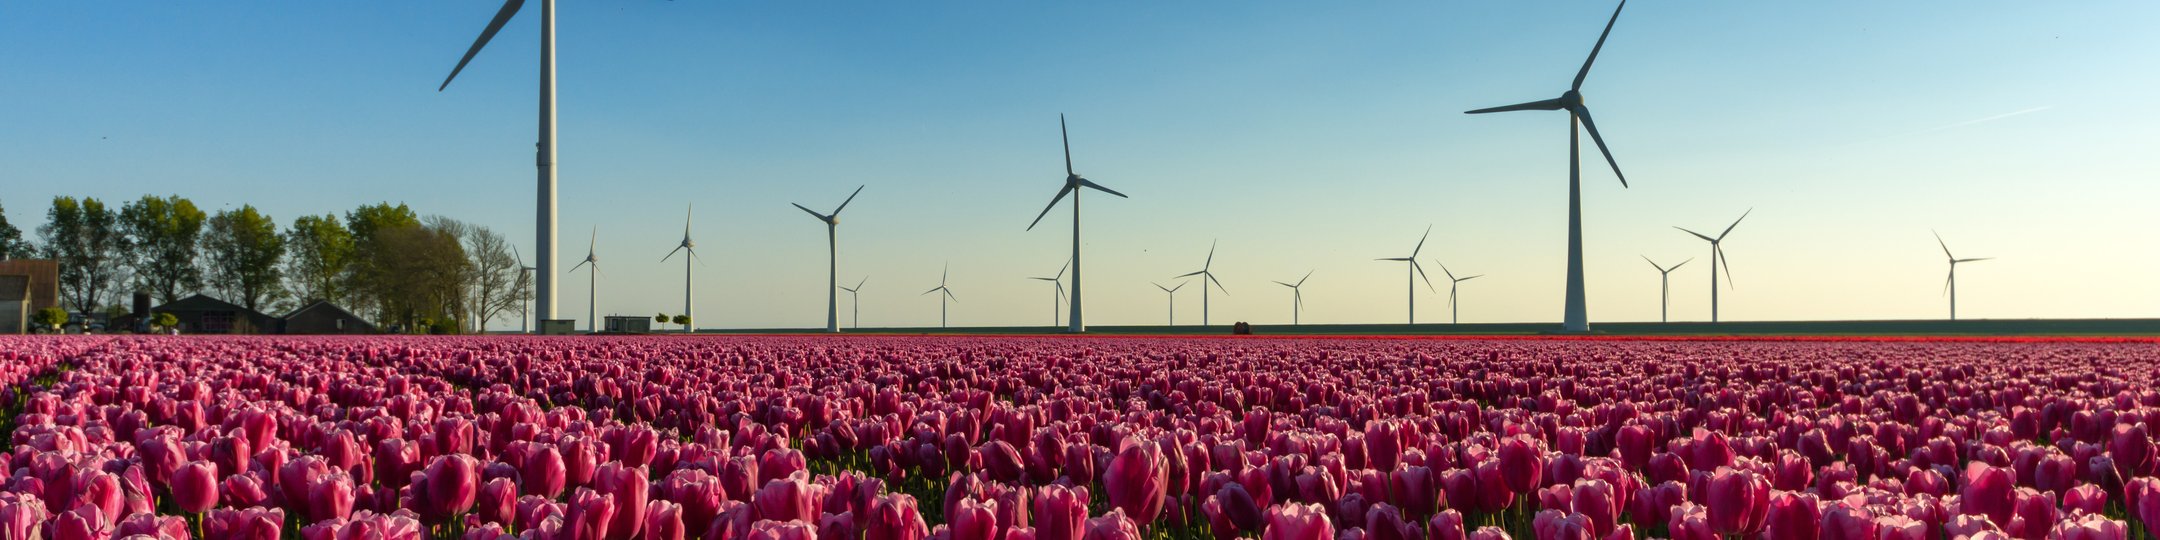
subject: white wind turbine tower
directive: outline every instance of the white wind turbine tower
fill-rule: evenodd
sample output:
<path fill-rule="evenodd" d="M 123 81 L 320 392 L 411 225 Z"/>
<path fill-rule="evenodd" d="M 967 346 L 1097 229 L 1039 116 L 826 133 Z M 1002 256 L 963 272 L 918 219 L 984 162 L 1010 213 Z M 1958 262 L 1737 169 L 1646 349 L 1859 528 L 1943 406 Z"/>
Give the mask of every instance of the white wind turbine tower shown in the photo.
<path fill-rule="evenodd" d="M 1073 237 L 1071 263 L 1073 276 L 1070 298 L 1069 332 L 1085 332 L 1082 309 L 1080 221 L 1080 192 L 1082 187 L 1096 190 L 1123 198 L 1127 196 L 1088 180 L 1073 171 L 1069 142 L 1069 138 L 1066 134 L 1064 116 L 1060 114 L 1061 138 L 1064 142 L 1066 166 L 1068 174 L 1064 185 L 1028 228 L 1030 230 L 1069 192 L 1073 197 Z"/>
<path fill-rule="evenodd" d="M 940 285 L 923 293 L 924 295 L 943 292 L 940 296 L 940 328 L 946 328 L 947 300 L 957 303 L 957 299 L 946 285 L 947 279 L 949 276 L 949 264 L 941 274 Z"/>
<path fill-rule="evenodd" d="M 861 191 L 864 186 L 860 186 L 830 214 L 821 214 L 799 204 L 791 203 L 796 207 L 826 223 L 828 227 L 829 261 L 828 302 L 828 322 L 826 331 L 835 333 L 839 331 L 837 324 L 837 264 L 836 229 L 838 221 L 838 215 L 853 198 Z"/>
<path fill-rule="evenodd" d="M 1729 264 L 1722 252 L 1721 241 L 1753 210 L 1750 209 L 1715 238 L 1676 226 L 1675 228 L 1709 242 L 1712 250 L 1710 263 L 1711 269 L 1711 323 L 1719 322 L 1718 307 L 1718 290 L 1716 286 L 1718 282 L 1718 267 L 1723 266 L 1726 272 L 1726 283 L 1728 287 L 1732 287 Z"/>
<path fill-rule="evenodd" d="M 1429 291 L 1433 289 L 1428 278 L 1422 270 L 1416 258 L 1429 234 L 1431 229 L 1430 224 L 1410 256 L 1397 258 L 1384 258 L 1374 259 L 1378 261 L 1407 262 L 1409 266 L 1407 278 L 1423 278 L 1428 286 Z M 1408 324 L 1415 325 L 1415 280 L 1408 280 L 1409 315 Z"/>
<path fill-rule="evenodd" d="M 1072 264 L 1069 259 L 1065 266 L 1061 266 L 1060 271 L 1053 277 L 1032 277 L 1028 279 L 1051 282 L 1054 286 L 1053 307 L 1053 327 L 1059 326 L 1059 308 L 1061 299 L 1066 297 L 1065 290 L 1061 281 L 1063 275 L 1067 268 Z"/>
<path fill-rule="evenodd" d="M 1668 314 L 1669 296 L 1669 273 L 1693 260 L 1691 258 L 1670 267 L 1663 267 L 1643 255 L 1644 260 L 1649 263 L 1661 273 L 1661 322 L 1669 322 Z"/>
<path fill-rule="evenodd" d="M 580 267 L 591 265 L 588 271 L 589 279 L 588 320 L 589 331 L 596 333 L 600 330 L 596 313 L 596 289 L 598 269 L 598 260 L 596 256 L 596 244 L 597 230 L 595 226 L 589 245 L 588 256 L 565 273 L 573 272 Z"/>
<path fill-rule="evenodd" d="M 1212 260 L 1212 256 L 1215 251 L 1215 243 L 1211 242 L 1211 247 L 1207 258 L 1201 270 L 1178 276 L 1178 278 L 1197 276 L 1202 277 L 1203 309 L 1203 328 L 1209 324 L 1208 290 L 1207 286 L 1210 282 L 1215 285 L 1217 289 L 1222 290 L 1227 294 L 1227 290 L 1219 282 L 1210 271 Z"/>
<path fill-rule="evenodd" d="M 1294 284 L 1280 281 L 1274 281 L 1278 284 L 1290 288 L 1293 292 L 1293 326 L 1300 325 L 1299 317 L 1302 309 L 1302 303 L 1301 288 L 1303 283 L 1309 278 L 1313 271 L 1309 271 L 1308 273 Z"/>
<path fill-rule="evenodd" d="M 696 245 L 690 236 L 691 216 L 689 211 L 686 207 L 686 219 L 684 235 L 678 247 L 663 258 L 662 263 L 666 261 L 678 252 L 686 252 L 684 304 L 683 313 L 692 326 L 686 328 L 686 332 L 694 333 L 691 329 L 698 322 L 694 314 L 692 295 L 692 270 L 691 263 L 693 259 L 698 259 L 694 249 Z"/>
<path fill-rule="evenodd" d="M 541 0 L 538 135 L 535 161 L 537 170 L 536 243 L 538 259 L 536 296 L 538 307 L 537 317 L 551 321 L 557 317 L 557 286 L 553 274 L 557 267 L 557 244 L 556 163 L 557 153 L 555 79 L 555 0 Z M 507 0 L 437 90 L 441 92 L 521 8 L 525 0 Z"/>
<path fill-rule="evenodd" d="M 1458 278 L 1454 276 L 1444 264 L 1437 261 L 1442 267 L 1444 273 L 1451 282 L 1451 288 L 1449 298 L 1449 305 L 1451 312 L 1451 320 L 1450 324 L 1459 324 L 1459 312 L 1457 290 L 1460 283 L 1466 281 L 1482 276 L 1482 274 Z"/>
<path fill-rule="evenodd" d="M 1150 283 L 1167 293 L 1169 300 L 1169 321 L 1168 326 L 1174 326 L 1174 293 L 1188 282 L 1181 282 L 1175 287 L 1164 287 L 1158 283 Z"/>
<path fill-rule="evenodd" d="M 521 254 L 513 244 L 512 249 L 520 269 L 518 289 L 524 290 L 524 285 L 531 281 L 535 268 L 524 264 Z M 531 312 L 530 305 L 531 291 L 527 289 L 521 297 L 521 333 L 530 334 L 529 324 Z"/>
<path fill-rule="evenodd" d="M 852 326 L 856 329 L 860 329 L 859 318 L 859 290 L 867 280 L 866 276 L 853 288 L 843 286 L 838 288 L 851 294 L 852 308 Z"/>
<path fill-rule="evenodd" d="M 1993 259 L 1990 257 L 1959 259 L 1952 255 L 1946 244 L 1941 238 L 1938 231 L 1934 233 L 1948 260 L 1950 268 L 1944 291 L 1949 296 L 1950 320 L 1956 320 L 1956 300 L 1955 271 L 1958 264 L 1988 260 Z"/>
<path fill-rule="evenodd" d="M 1505 106 L 1466 111 L 1470 114 L 1531 110 L 1567 110 L 1570 116 L 1568 235 L 1568 255 L 1564 320 L 1564 330 L 1571 332 L 1588 332 L 1583 272 L 1580 197 L 1579 137 L 1578 123 L 1587 131 L 1625 188 L 1627 184 L 1599 133 L 1585 104 L 1580 90 L 1591 67 L 1625 4 L 1623 0 L 1612 16 L 1586 60 L 1574 78 L 1570 89 L 1557 98 Z"/>

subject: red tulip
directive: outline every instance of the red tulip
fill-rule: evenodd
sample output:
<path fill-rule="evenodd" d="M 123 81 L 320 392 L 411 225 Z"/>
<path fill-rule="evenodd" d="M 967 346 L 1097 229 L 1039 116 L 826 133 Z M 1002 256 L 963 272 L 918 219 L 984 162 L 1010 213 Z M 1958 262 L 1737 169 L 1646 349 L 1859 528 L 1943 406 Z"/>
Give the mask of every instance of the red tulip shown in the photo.
<path fill-rule="evenodd" d="M 219 481 L 217 466 L 210 461 L 194 461 L 184 465 L 174 472 L 171 484 L 173 499 L 177 508 L 183 512 L 197 514 L 205 512 L 217 505 Z"/>
<path fill-rule="evenodd" d="M 1290 503 L 1270 508 L 1266 520 L 1267 524 L 1262 535 L 1262 540 L 1335 540 L 1335 531 L 1324 510 L 1319 505 Z"/>

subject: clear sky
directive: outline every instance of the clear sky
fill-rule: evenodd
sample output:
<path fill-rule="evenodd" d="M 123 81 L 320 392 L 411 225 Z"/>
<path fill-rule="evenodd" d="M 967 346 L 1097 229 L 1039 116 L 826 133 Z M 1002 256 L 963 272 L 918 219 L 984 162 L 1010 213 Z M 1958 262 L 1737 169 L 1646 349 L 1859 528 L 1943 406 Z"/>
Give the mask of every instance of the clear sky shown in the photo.
<path fill-rule="evenodd" d="M 1165 295 L 1148 284 L 1199 268 L 1211 240 L 1221 239 L 1214 267 L 1230 294 L 1212 293 L 1212 321 L 1288 322 L 1288 282 L 1311 270 L 1306 323 L 1399 322 L 1404 318 L 1404 266 L 1371 259 L 1406 255 L 1426 225 L 1435 227 L 1423 255 L 1440 293 L 1418 286 L 1420 322 L 1444 321 L 1446 285 L 1433 261 L 1486 277 L 1463 283 L 1463 322 L 1558 321 L 1561 312 L 1566 200 L 1565 113 L 1537 111 L 1467 117 L 1462 110 L 1554 97 L 1564 90 L 1614 6 L 1612 2 L 684 2 L 563 0 L 558 11 L 562 265 L 581 259 L 587 230 L 599 228 L 601 313 L 678 312 L 683 266 L 658 262 L 679 239 L 685 203 L 696 203 L 701 326 L 810 327 L 824 322 L 824 227 L 787 203 L 826 210 L 866 183 L 840 224 L 841 281 L 868 278 L 860 313 L 866 326 L 936 324 L 938 270 L 950 262 L 954 325 L 1048 324 L 1050 289 L 1025 277 L 1054 274 L 1069 250 L 1069 209 L 1023 231 L 1063 181 L 1056 116 L 1069 114 L 1078 171 L 1133 198 L 1087 195 L 1088 319 L 1091 324 L 1159 324 Z M 1961 317 L 2160 317 L 2154 233 L 2160 230 L 2160 140 L 2158 3 L 2140 0 L 1829 2 L 1635 2 L 1622 15 L 1583 91 L 1633 188 L 1586 155 L 1584 190 L 1589 312 L 1593 322 L 1656 319 L 1658 274 L 1637 256 L 1694 261 L 1673 274 L 1673 318 L 1707 319 L 1708 245 L 1671 228 L 1716 229 L 1754 208 L 1727 242 L 1736 287 L 1720 294 L 1727 320 L 1943 317 L 1945 262 L 1928 230 L 1938 228 L 1960 257 L 2000 257 L 1960 268 Z M 388 200 L 503 230 L 531 256 L 538 5 L 529 5 L 444 93 L 435 89 L 499 5 L 493 2 L 0 2 L 0 204 L 28 231 L 58 193 L 118 200 L 176 192 L 211 210 L 250 202 L 281 221 Z M 561 316 L 583 317 L 588 289 L 583 273 L 563 278 Z M 1197 283 L 1178 293 L 1178 322 L 1198 322 Z"/>

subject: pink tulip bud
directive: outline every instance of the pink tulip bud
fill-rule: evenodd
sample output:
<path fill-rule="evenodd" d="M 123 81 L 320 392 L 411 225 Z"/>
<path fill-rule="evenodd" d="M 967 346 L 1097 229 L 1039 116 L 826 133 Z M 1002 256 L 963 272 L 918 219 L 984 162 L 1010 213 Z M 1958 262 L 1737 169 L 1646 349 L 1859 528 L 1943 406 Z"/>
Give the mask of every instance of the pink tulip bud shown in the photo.
<path fill-rule="evenodd" d="M 1167 465 L 1157 446 L 1133 437 L 1120 444 L 1123 448 L 1111 462 L 1104 474 L 1104 488 L 1112 505 L 1125 510 L 1125 515 L 1139 522 L 1151 523 L 1162 513 L 1167 486 Z"/>
<path fill-rule="evenodd" d="M 1269 509 L 1266 519 L 1266 526 L 1261 540 L 1335 540 L 1335 531 L 1323 508 L 1318 505 L 1290 503 L 1275 507 Z"/>
<path fill-rule="evenodd" d="M 184 465 L 174 472 L 171 488 L 175 504 L 181 511 L 193 514 L 204 513 L 218 504 L 218 474 L 217 465 L 208 461 L 195 461 Z"/>
<path fill-rule="evenodd" d="M 1508 491 L 1514 493 L 1527 493 L 1544 487 L 1541 482 L 1545 458 L 1542 444 L 1526 435 L 1518 435 L 1501 440 L 1499 451 L 1499 471 Z"/>
<path fill-rule="evenodd" d="M 1823 521 L 1816 498 L 1811 494 L 1777 491 L 1772 494 L 1767 513 L 1764 535 L 1765 540 L 1811 540 L 1819 537 Z"/>

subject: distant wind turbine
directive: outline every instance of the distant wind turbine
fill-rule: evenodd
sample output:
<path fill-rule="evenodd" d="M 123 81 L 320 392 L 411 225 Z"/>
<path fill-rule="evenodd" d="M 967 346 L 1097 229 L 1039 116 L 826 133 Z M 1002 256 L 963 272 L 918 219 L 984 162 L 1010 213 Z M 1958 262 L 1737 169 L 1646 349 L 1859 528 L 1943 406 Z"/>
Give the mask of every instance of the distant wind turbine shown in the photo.
<path fill-rule="evenodd" d="M 1752 210 L 1751 208 L 1715 238 L 1683 228 L 1675 227 L 1710 243 L 1712 251 L 1711 256 L 1711 322 L 1719 322 L 1717 278 L 1719 266 L 1723 266 L 1727 274 L 1726 281 L 1727 287 L 1732 287 L 1729 264 L 1722 252 L 1721 242 Z"/>
<path fill-rule="evenodd" d="M 512 249 L 520 269 L 518 289 L 525 291 L 521 296 L 521 333 L 530 334 L 529 322 L 531 318 L 530 303 L 532 292 L 523 286 L 532 279 L 535 268 L 525 264 L 517 248 L 513 244 Z"/>
<path fill-rule="evenodd" d="M 946 285 L 947 279 L 949 276 L 949 264 L 941 275 L 940 285 L 923 293 L 925 295 L 941 292 L 944 293 L 940 297 L 940 328 L 946 327 L 947 300 L 957 303 L 957 299 Z"/>
<path fill-rule="evenodd" d="M 1073 171 L 1069 141 L 1065 128 L 1064 116 L 1060 114 L 1061 138 L 1064 142 L 1066 167 L 1068 174 L 1064 185 L 1028 228 L 1030 231 L 1069 192 L 1073 198 L 1073 236 L 1071 262 L 1073 276 L 1070 298 L 1069 332 L 1085 332 L 1082 310 L 1080 216 L 1080 192 L 1083 187 L 1097 190 L 1126 199 L 1123 194 L 1092 182 Z"/>
<path fill-rule="evenodd" d="M 1663 267 L 1644 256 L 1642 257 L 1661 273 L 1661 322 L 1669 322 L 1668 314 L 1669 296 L 1669 274 L 1673 271 L 1691 261 L 1692 257 L 1670 267 Z"/>
<path fill-rule="evenodd" d="M 1059 326 L 1059 308 L 1061 299 L 1066 297 L 1065 290 L 1061 281 L 1063 275 L 1070 265 L 1072 261 L 1068 260 L 1065 266 L 1061 266 L 1059 272 L 1053 277 L 1033 277 L 1028 279 L 1051 282 L 1054 286 L 1053 307 L 1053 327 Z"/>
<path fill-rule="evenodd" d="M 1449 304 L 1451 312 L 1451 324 L 1459 324 L 1459 311 L 1457 291 L 1458 285 L 1462 282 L 1477 278 L 1482 276 L 1482 274 L 1459 278 L 1455 277 L 1443 263 L 1439 263 L 1442 267 L 1444 273 L 1451 282 L 1451 288 L 1449 298 Z"/>
<path fill-rule="evenodd" d="M 600 330 L 596 314 L 596 288 L 598 269 L 598 260 L 596 256 L 596 247 L 597 229 L 595 226 L 589 243 L 588 256 L 565 273 L 573 272 L 580 267 L 591 265 L 588 271 L 589 277 L 588 320 L 589 331 L 596 332 Z"/>
<path fill-rule="evenodd" d="M 1937 232 L 1934 233 L 1948 260 L 1950 268 L 1944 291 L 1949 296 L 1950 320 L 1956 320 L 1956 301 L 1955 272 L 1957 264 L 1989 260 L 1993 257 L 1959 259 L 1952 255 L 1946 244 Z"/>
<path fill-rule="evenodd" d="M 557 267 L 557 207 L 556 203 L 557 179 L 556 171 L 557 145 L 555 83 L 555 0 L 541 0 L 538 135 L 536 162 L 538 183 L 536 213 L 536 247 L 538 251 L 537 316 L 551 321 L 557 317 L 557 287 L 553 273 Z M 525 0 L 507 0 L 439 87 L 438 92 L 442 91 L 523 6 Z"/>
<path fill-rule="evenodd" d="M 838 288 L 851 294 L 852 308 L 852 316 L 853 320 L 852 325 L 855 329 L 860 329 L 859 318 L 859 290 L 867 280 L 866 276 L 853 288 L 843 286 Z"/>
<path fill-rule="evenodd" d="M 685 284 L 683 313 L 692 325 L 696 324 L 692 296 L 692 278 L 693 274 L 691 265 L 692 259 L 698 259 L 701 263 L 695 252 L 695 244 L 690 235 L 691 219 L 690 211 L 686 208 L 686 218 L 684 235 L 677 248 L 664 257 L 661 262 L 665 262 L 675 254 L 679 252 L 686 252 L 685 269 Z"/>
<path fill-rule="evenodd" d="M 1395 258 L 1380 258 L 1374 260 L 1379 261 L 1405 262 L 1409 265 L 1407 278 L 1423 278 L 1430 291 L 1432 286 L 1417 260 L 1417 255 L 1421 252 L 1423 244 L 1428 237 L 1431 229 L 1430 224 L 1410 256 Z M 1415 324 L 1415 280 L 1409 280 L 1408 285 L 1408 324 Z"/>
<path fill-rule="evenodd" d="M 1570 171 L 1568 221 L 1568 255 L 1564 320 L 1564 330 L 1571 332 L 1588 332 L 1583 273 L 1580 196 L 1579 134 L 1576 123 L 1587 131 L 1625 188 L 1627 183 L 1596 127 L 1579 91 L 1625 3 L 1623 0 L 1612 15 L 1589 55 L 1574 78 L 1570 89 L 1557 98 L 1505 106 L 1466 111 L 1471 114 L 1529 110 L 1567 110 L 1570 117 Z"/>
<path fill-rule="evenodd" d="M 1188 282 L 1181 282 L 1175 287 L 1164 287 L 1158 283 L 1151 283 L 1155 286 L 1167 293 L 1169 297 L 1169 321 L 1168 326 L 1174 326 L 1175 317 L 1174 316 L 1174 293 Z"/>
<path fill-rule="evenodd" d="M 1201 270 L 1178 276 L 1180 278 L 1196 276 L 1202 277 L 1203 309 L 1203 326 L 1209 325 L 1208 290 L 1207 285 L 1212 282 L 1217 288 L 1227 294 L 1227 290 L 1220 283 L 1210 271 L 1212 260 L 1212 256 L 1215 251 L 1215 243 L 1211 242 L 1211 247 L 1207 258 Z"/>
<path fill-rule="evenodd" d="M 836 231 L 839 214 L 852 199 L 861 192 L 864 186 L 860 186 L 830 214 L 821 214 L 799 204 L 791 203 L 796 207 L 824 222 L 828 227 L 829 267 L 828 294 L 828 317 L 827 332 L 838 332 L 837 319 L 837 254 Z"/>
<path fill-rule="evenodd" d="M 1293 292 L 1293 326 L 1300 325 L 1299 317 L 1302 309 L 1302 304 L 1301 289 L 1302 285 L 1311 275 L 1313 271 L 1309 271 L 1304 277 L 1298 280 L 1295 284 L 1278 281 L 1274 282 L 1278 284 L 1290 288 Z"/>

